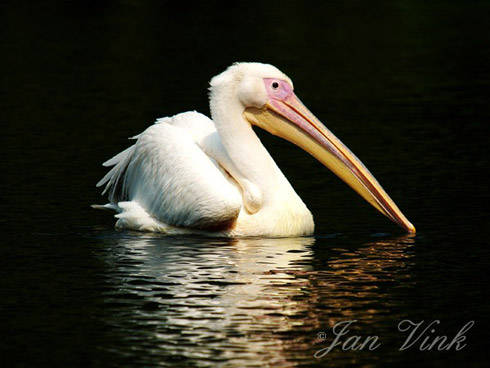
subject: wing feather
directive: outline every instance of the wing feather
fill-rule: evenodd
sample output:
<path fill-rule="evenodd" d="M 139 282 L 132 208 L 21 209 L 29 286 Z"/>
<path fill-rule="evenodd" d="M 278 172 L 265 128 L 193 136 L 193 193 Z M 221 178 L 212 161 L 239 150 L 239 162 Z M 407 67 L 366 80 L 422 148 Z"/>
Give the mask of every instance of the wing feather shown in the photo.
<path fill-rule="evenodd" d="M 169 225 L 204 229 L 217 228 L 233 222 L 239 214 L 242 203 L 240 191 L 224 173 L 217 162 L 206 154 L 198 142 L 207 135 L 215 132 L 214 124 L 206 116 L 193 112 L 176 115 L 170 119 L 159 119 L 158 123 L 151 126 L 138 136 L 135 144 L 104 163 L 104 166 L 113 166 L 111 170 L 98 182 L 97 186 L 106 185 L 103 193 L 108 193 L 109 201 L 116 206 L 119 201 L 135 201 L 152 216 L 160 221 Z"/>

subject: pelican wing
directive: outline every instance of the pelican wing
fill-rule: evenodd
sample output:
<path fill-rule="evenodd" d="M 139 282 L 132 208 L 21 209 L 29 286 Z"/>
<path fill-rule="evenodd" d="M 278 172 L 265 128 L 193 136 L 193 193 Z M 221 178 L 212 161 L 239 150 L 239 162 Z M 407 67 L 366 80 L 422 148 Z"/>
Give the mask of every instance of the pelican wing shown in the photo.
<path fill-rule="evenodd" d="M 107 192 L 112 207 L 118 207 L 118 203 L 130 201 L 136 203 L 149 215 L 160 222 L 172 226 L 202 229 L 221 229 L 231 225 L 237 217 L 243 204 L 240 192 L 231 179 L 215 160 L 207 155 L 199 143 L 207 136 L 215 132 L 214 124 L 209 118 L 195 112 L 188 112 L 169 118 L 161 119 L 138 136 L 135 144 L 104 163 L 104 166 L 114 166 L 96 186 L 106 185 L 103 194 Z"/>

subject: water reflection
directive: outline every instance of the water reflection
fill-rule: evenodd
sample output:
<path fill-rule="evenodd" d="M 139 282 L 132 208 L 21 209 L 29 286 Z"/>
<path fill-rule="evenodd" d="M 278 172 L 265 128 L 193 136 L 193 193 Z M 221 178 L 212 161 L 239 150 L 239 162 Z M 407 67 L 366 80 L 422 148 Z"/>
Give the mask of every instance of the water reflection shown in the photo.
<path fill-rule="evenodd" d="M 314 361 L 313 353 L 321 347 L 316 339 L 317 331 L 326 329 L 337 321 L 355 318 L 365 324 L 376 324 L 400 302 L 397 286 L 410 287 L 410 272 L 412 238 L 382 239 L 369 242 L 359 247 L 336 247 L 336 239 L 327 240 L 314 238 L 213 240 L 190 238 L 167 238 L 137 235 L 107 242 L 103 255 L 108 268 L 104 307 L 108 312 L 106 323 L 112 344 L 101 347 L 142 364 L 167 364 L 200 361 L 199 366 L 214 366 L 218 361 L 242 367 L 268 364 L 285 366 Z M 348 352 L 337 359 L 352 359 Z"/>

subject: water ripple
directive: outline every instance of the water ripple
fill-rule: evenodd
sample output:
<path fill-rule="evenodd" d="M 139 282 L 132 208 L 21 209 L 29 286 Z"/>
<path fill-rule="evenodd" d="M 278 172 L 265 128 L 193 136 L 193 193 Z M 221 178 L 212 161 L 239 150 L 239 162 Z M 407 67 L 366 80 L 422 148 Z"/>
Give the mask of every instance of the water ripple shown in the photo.
<path fill-rule="evenodd" d="M 403 304 L 403 290 L 414 286 L 409 270 L 413 263 L 412 254 L 413 239 L 409 237 L 390 239 L 378 238 L 355 248 L 335 246 L 336 239 L 317 241 L 313 238 L 272 239 L 211 240 L 199 238 L 164 238 L 156 236 L 126 236 L 116 239 L 104 239 L 104 247 L 99 248 L 98 255 L 106 265 L 103 309 L 106 313 L 104 320 L 115 344 L 100 347 L 121 357 L 131 358 L 133 363 L 169 366 L 193 361 L 204 367 L 226 362 L 227 366 L 246 367 L 269 365 L 294 366 L 315 362 L 313 353 L 321 347 L 316 339 L 317 331 L 331 327 L 336 321 L 355 318 L 362 323 L 363 328 L 374 326 L 378 328 L 385 315 L 395 313 Z M 349 353 L 340 357 L 333 354 L 329 359 L 348 359 Z"/>

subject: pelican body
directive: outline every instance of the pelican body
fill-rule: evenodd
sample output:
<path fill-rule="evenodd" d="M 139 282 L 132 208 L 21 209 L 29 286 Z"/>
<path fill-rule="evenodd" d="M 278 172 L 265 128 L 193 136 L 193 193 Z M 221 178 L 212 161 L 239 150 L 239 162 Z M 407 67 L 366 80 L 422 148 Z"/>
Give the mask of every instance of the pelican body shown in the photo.
<path fill-rule="evenodd" d="M 110 203 L 93 207 L 116 210 L 117 228 L 173 234 L 194 233 L 229 237 L 244 236 L 288 237 L 312 235 L 314 231 L 313 216 L 276 164 L 253 130 L 254 124 L 301 147 L 325 165 L 383 214 L 409 232 L 415 232 L 415 229 L 360 160 L 305 107 L 294 93 L 292 81 L 274 66 L 260 63 L 236 63 L 210 81 L 210 104 L 212 120 L 200 113 L 193 111 L 159 119 L 142 133 L 134 137 L 136 143 L 103 164 L 112 168 L 96 186 L 104 186 Z"/>

